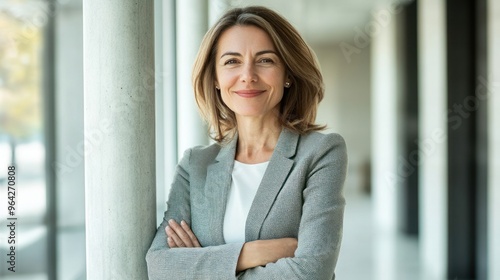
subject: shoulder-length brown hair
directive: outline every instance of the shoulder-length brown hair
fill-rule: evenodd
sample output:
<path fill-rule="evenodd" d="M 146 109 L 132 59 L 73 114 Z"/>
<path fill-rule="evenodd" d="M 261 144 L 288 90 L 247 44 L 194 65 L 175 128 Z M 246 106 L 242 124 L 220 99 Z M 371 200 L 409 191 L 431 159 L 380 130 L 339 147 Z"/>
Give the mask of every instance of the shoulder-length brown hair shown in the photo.
<path fill-rule="evenodd" d="M 318 62 L 314 53 L 292 25 L 280 15 L 268 8 L 257 6 L 251 6 L 242 8 L 235 8 L 225 13 L 205 35 L 203 39 L 194 65 L 193 76 L 193 83 L 196 101 L 203 116 L 208 123 L 211 137 L 219 143 L 232 139 L 236 131 L 237 126 L 235 114 L 225 105 L 215 86 L 216 76 L 215 65 L 218 41 L 221 34 L 231 27 L 238 25 L 251 25 L 262 29 L 270 36 L 279 56 L 284 63 L 286 76 L 291 81 L 291 86 L 285 89 L 280 105 L 280 113 L 279 120 L 282 126 L 301 134 L 324 129 L 325 128 L 314 123 L 318 105 L 324 95 L 324 85 Z"/>

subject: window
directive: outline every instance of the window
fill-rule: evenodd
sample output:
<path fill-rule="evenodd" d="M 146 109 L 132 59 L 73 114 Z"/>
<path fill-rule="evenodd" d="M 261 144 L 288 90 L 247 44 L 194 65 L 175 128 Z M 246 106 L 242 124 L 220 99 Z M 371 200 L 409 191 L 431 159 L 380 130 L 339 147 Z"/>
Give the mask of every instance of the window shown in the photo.
<path fill-rule="evenodd" d="M 41 12 L 47 9 L 44 1 L 4 1 L 0 4 L 0 194 L 0 236 L 2 236 L 0 243 L 0 278 L 7 280 L 19 276 L 31 279 L 48 279 L 47 257 L 48 251 L 46 215 L 47 214 L 45 168 L 45 156 L 43 112 L 42 68 L 43 36 L 46 14 Z M 7 166 L 15 166 L 15 185 L 11 184 L 15 190 L 8 200 L 7 175 Z M 16 202 L 8 213 L 7 206 L 10 201 Z M 17 220 L 8 220 L 8 218 L 17 218 Z"/>

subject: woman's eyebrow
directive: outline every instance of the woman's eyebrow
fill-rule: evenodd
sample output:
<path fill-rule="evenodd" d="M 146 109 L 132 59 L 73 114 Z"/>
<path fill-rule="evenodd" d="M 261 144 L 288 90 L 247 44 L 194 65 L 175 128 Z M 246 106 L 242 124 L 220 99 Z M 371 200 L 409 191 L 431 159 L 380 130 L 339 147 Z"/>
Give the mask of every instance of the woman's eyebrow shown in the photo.
<path fill-rule="evenodd" d="M 243 56 L 240 53 L 236 52 L 226 52 L 222 54 L 220 58 L 221 58 L 228 55 L 235 56 Z M 272 50 L 262 50 L 264 51 L 260 51 L 256 53 L 257 57 L 259 55 L 270 53 L 276 54 L 276 52 Z"/>
<path fill-rule="evenodd" d="M 222 54 L 220 58 L 221 58 L 227 55 L 236 56 L 243 56 L 239 53 L 235 52 L 227 52 L 223 54 Z"/>
<path fill-rule="evenodd" d="M 260 51 L 255 54 L 258 56 L 264 54 L 270 53 L 275 54 L 276 54 L 276 52 L 272 50 L 262 50 L 264 51 Z"/>

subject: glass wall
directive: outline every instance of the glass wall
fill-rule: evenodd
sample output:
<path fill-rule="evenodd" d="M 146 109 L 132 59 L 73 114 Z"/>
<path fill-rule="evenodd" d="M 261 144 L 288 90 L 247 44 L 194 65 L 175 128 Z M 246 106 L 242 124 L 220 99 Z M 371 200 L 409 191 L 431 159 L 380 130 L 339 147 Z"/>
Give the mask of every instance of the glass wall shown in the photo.
<path fill-rule="evenodd" d="M 45 165 L 46 150 L 44 145 L 43 98 L 43 34 L 46 21 L 46 13 L 39 13 L 47 8 L 44 1 L 11 1 L 3 0 L 0 4 L 0 226 L 0 279 L 47 279 L 47 215 Z"/>

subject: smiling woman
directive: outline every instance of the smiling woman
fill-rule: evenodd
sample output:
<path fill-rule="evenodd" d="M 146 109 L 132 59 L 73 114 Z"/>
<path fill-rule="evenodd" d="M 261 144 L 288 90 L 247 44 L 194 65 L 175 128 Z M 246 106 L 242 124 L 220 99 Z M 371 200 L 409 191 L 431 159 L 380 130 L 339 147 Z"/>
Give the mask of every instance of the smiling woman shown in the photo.
<path fill-rule="evenodd" d="M 324 127 L 315 124 L 317 106 L 324 94 L 322 77 L 314 54 L 294 28 L 280 15 L 264 7 L 248 7 L 229 10 L 206 34 L 199 51 L 193 74 L 196 101 L 211 130 L 211 136 L 218 142 L 209 146 L 188 149 L 178 166 L 168 201 L 168 209 L 146 256 L 149 279 L 333 279 L 340 248 L 345 200 L 343 194 L 347 160 L 345 143 L 341 135 L 317 133 Z"/>
<path fill-rule="evenodd" d="M 225 54 L 234 56 L 239 54 L 241 60 L 244 54 L 231 47 L 240 47 L 245 44 L 235 37 L 239 41 L 227 41 L 225 45 L 220 44 L 224 38 L 233 35 L 252 43 L 254 49 L 258 40 L 260 44 L 266 43 L 266 48 L 258 49 L 253 55 L 262 55 L 262 63 L 269 63 L 275 58 L 273 62 L 284 68 L 283 85 L 285 88 L 282 102 L 279 107 L 279 121 L 281 125 L 299 134 L 322 129 L 323 127 L 314 123 L 318 104 L 323 98 L 324 92 L 324 84 L 317 60 L 315 55 L 296 30 L 288 21 L 274 11 L 261 7 L 248 7 L 243 9 L 236 9 L 228 12 L 208 31 L 201 45 L 194 67 L 193 78 L 196 100 L 202 113 L 210 126 L 213 138 L 218 142 L 222 143 L 231 139 L 236 132 L 236 115 L 224 103 L 217 87 L 218 78 L 223 78 L 218 71 L 222 62 L 231 64 L 237 62 L 236 58 L 223 60 L 222 55 Z M 253 33 L 233 34 L 242 29 L 259 29 Z M 258 39 L 252 36 L 254 35 L 259 35 Z M 221 51 L 222 46 L 228 48 Z M 269 52 L 275 53 L 273 57 Z"/>
<path fill-rule="evenodd" d="M 216 87 L 220 92 L 223 101 L 235 115 L 238 123 L 242 123 L 246 120 L 252 121 L 258 117 L 262 122 L 269 122 L 270 126 L 280 126 L 276 121 L 279 114 L 279 109 L 278 105 L 283 96 L 285 80 L 285 68 L 277 54 L 270 38 L 262 29 L 252 26 L 234 26 L 223 33 L 218 42 L 216 73 L 217 78 Z"/>

